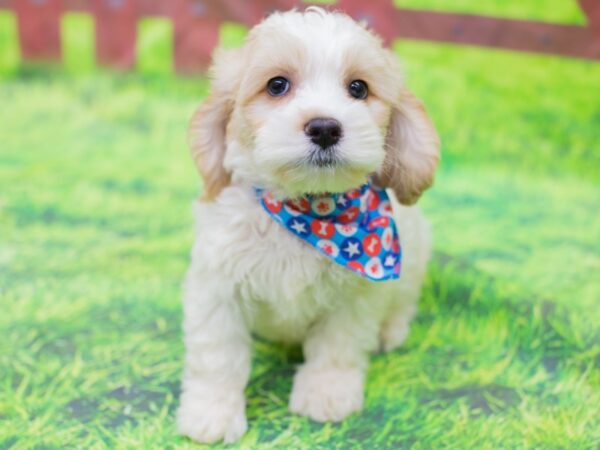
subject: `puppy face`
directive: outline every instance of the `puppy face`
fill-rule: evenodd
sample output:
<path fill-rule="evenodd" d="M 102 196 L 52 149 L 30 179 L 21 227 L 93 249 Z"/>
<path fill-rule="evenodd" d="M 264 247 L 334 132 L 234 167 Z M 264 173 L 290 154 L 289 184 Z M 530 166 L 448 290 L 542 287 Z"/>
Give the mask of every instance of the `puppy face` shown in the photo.
<path fill-rule="evenodd" d="M 437 160 L 437 138 L 426 116 L 403 87 L 399 69 L 395 56 L 384 49 L 376 36 L 343 14 L 326 12 L 317 8 L 309 8 L 305 13 L 290 12 L 271 16 L 251 31 L 243 49 L 217 54 L 212 70 L 213 92 L 191 122 L 191 149 L 205 179 L 205 190 L 209 198 L 215 196 L 222 187 L 231 181 L 264 187 L 281 196 L 292 197 L 308 193 L 344 191 L 362 184 L 373 174 L 380 183 L 398 190 L 400 201 L 413 202 L 431 181 Z M 410 168 L 410 158 L 420 159 Z"/>

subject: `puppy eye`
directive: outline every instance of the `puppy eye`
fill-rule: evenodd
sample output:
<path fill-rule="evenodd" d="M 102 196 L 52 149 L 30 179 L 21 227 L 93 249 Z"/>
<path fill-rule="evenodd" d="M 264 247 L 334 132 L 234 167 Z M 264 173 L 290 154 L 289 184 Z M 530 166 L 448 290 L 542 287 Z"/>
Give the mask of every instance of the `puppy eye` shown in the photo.
<path fill-rule="evenodd" d="M 289 91 L 290 85 L 290 81 L 283 77 L 279 76 L 270 79 L 267 84 L 267 91 L 269 95 L 277 97 L 285 95 Z"/>
<path fill-rule="evenodd" d="M 362 80 L 352 80 L 348 86 L 348 91 L 353 98 L 360 99 L 365 99 L 368 95 L 368 87 L 366 83 Z"/>

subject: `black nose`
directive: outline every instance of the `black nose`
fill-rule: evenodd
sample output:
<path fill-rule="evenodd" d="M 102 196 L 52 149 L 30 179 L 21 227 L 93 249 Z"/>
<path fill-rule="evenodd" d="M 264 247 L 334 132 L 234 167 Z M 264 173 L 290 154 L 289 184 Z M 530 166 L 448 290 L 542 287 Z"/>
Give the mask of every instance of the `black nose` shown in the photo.
<path fill-rule="evenodd" d="M 325 149 L 334 145 L 338 142 L 342 135 L 342 131 L 341 124 L 336 120 L 332 118 L 316 118 L 310 120 L 305 126 L 304 130 L 306 135 L 310 137 L 312 142 L 318 145 L 322 148 Z"/>

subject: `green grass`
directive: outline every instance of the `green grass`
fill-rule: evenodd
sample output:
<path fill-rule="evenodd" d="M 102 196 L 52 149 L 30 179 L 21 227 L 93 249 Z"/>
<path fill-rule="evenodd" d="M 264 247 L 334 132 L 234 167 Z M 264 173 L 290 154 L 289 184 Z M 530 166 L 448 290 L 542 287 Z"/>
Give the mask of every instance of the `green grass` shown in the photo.
<path fill-rule="evenodd" d="M 137 68 L 141 73 L 150 74 L 170 74 L 173 70 L 173 54 L 172 50 L 173 46 L 173 29 L 171 21 L 165 18 L 143 18 L 138 25 L 138 35 L 136 52 L 137 54 Z"/>
<path fill-rule="evenodd" d="M 19 54 L 18 41 L 16 40 L 17 30 L 16 18 L 13 14 L 0 10 L 0 74 L 5 75 L 9 75 L 13 74 L 18 70 L 20 57 Z"/>
<path fill-rule="evenodd" d="M 286 407 L 294 366 L 301 361 L 300 353 L 258 340 L 248 395 L 249 433 L 236 448 L 458 448 L 592 449 L 600 447 L 600 281 L 600 151 L 600 63 L 471 48 L 404 42 L 394 48 L 404 59 L 409 86 L 424 99 L 442 136 L 444 157 L 436 184 L 420 202 L 435 228 L 435 253 L 412 334 L 400 351 L 374 356 L 369 372 L 365 411 L 338 425 L 321 425 L 289 414 Z M 180 287 L 192 240 L 191 204 L 200 184 L 185 146 L 185 129 L 191 112 L 209 88 L 203 78 L 182 79 L 171 76 L 163 40 L 170 32 L 163 22 L 144 24 L 143 74 L 115 74 L 94 69 L 89 60 L 77 67 L 77 52 L 85 53 L 87 44 L 71 44 L 67 68 L 19 67 L 7 25 L 13 19 L 0 13 L 0 208 L 0 398 L 0 448 L 30 449 L 39 448 L 196 448 L 193 443 L 175 435 L 174 420 L 182 361 Z M 221 42 L 230 46 L 237 44 L 245 29 L 230 24 L 222 31 Z M 91 30 L 77 17 L 63 21 L 63 33 L 72 36 Z"/>
<path fill-rule="evenodd" d="M 67 45 L 62 46 L 64 69 L 70 73 L 77 74 L 89 73 L 95 69 L 95 51 L 94 22 L 90 15 L 78 13 L 67 13 L 62 16 L 61 21 L 61 41 Z"/>

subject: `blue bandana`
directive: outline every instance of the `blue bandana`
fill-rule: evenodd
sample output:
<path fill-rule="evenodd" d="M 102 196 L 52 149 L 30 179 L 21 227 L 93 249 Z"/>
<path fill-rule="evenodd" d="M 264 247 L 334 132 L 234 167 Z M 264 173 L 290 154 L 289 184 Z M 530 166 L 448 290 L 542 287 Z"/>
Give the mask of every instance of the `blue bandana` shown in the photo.
<path fill-rule="evenodd" d="M 330 194 L 308 195 L 292 200 L 279 200 L 263 189 L 255 188 L 258 199 L 267 213 L 290 232 L 314 247 L 337 263 L 364 277 L 376 281 L 399 278 L 401 263 L 401 248 L 389 198 L 385 190 L 371 183 L 367 183 L 359 188 L 342 193 Z"/>

